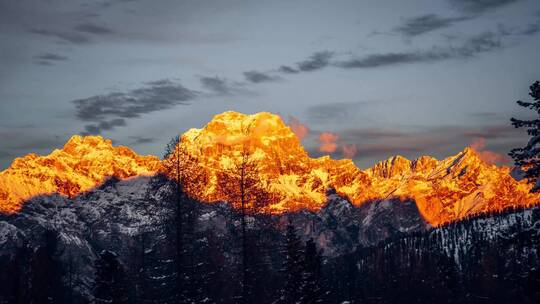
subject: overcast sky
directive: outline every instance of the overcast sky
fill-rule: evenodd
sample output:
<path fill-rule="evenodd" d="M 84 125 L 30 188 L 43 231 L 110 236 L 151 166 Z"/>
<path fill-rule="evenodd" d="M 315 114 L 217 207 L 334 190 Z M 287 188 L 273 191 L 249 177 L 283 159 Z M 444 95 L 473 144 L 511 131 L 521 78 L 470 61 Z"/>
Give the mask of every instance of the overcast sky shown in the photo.
<path fill-rule="evenodd" d="M 296 121 L 307 126 L 311 132 L 302 141 L 312 156 L 320 156 L 320 133 L 329 132 L 337 136 L 321 138 L 335 143 L 334 159 L 352 155 L 361 169 L 397 153 L 412 158 L 427 154 L 440 158 L 453 155 L 472 143 L 479 150 L 505 155 L 512 147 L 524 145 L 526 138 L 522 130 L 514 130 L 508 121 L 511 116 L 525 117 L 529 114 L 514 103 L 519 99 L 527 99 L 528 86 L 540 76 L 540 8 L 538 0 L 499 0 L 259 1 L 212 1 L 118 0 L 110 1 L 0 0 L 0 169 L 6 168 L 14 158 L 32 152 L 44 155 L 61 146 L 72 134 L 100 134 L 118 144 L 128 145 L 140 153 L 160 155 L 169 138 L 192 127 L 201 127 L 216 114 L 229 110 L 250 113 L 268 111 L 280 114 L 286 122 Z"/>

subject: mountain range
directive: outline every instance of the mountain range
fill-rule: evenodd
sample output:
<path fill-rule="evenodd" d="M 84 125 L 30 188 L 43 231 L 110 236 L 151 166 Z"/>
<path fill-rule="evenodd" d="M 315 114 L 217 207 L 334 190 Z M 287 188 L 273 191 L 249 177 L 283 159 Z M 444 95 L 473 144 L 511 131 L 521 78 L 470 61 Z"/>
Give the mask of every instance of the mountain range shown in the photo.
<path fill-rule="evenodd" d="M 328 156 L 312 159 L 302 146 L 298 138 L 277 115 L 265 112 L 249 115 L 233 112 L 225 112 L 214 117 L 207 125 L 200 129 L 191 129 L 181 136 L 177 149 L 188 155 L 190 175 L 199 177 L 185 182 L 195 184 L 184 187 L 189 195 L 198 200 L 211 203 L 231 200 L 230 194 L 220 189 L 220 179 L 234 168 L 248 147 L 250 160 L 254 163 L 257 177 L 270 200 L 258 212 L 277 214 L 285 212 L 303 210 L 318 211 L 326 202 L 326 191 L 331 188 L 356 206 L 389 199 L 414 202 L 424 220 L 434 226 L 487 212 L 500 211 L 510 207 L 523 207 L 532 206 L 540 202 L 540 195 L 529 193 L 531 185 L 513 178 L 508 167 L 499 167 L 484 162 L 473 148 L 468 147 L 456 155 L 440 160 L 427 156 L 423 156 L 411 161 L 399 155 L 378 163 L 368 170 L 359 170 L 350 159 L 333 160 Z M 71 198 L 90 190 L 112 177 L 122 179 L 152 175 L 165 171 L 162 160 L 154 156 L 141 156 L 125 146 L 114 147 L 111 141 L 98 136 L 84 136 L 74 135 L 63 147 L 46 156 L 31 154 L 14 160 L 9 168 L 0 173 L 0 211 L 6 213 L 18 212 L 26 200 L 39 195 L 57 193 Z"/>

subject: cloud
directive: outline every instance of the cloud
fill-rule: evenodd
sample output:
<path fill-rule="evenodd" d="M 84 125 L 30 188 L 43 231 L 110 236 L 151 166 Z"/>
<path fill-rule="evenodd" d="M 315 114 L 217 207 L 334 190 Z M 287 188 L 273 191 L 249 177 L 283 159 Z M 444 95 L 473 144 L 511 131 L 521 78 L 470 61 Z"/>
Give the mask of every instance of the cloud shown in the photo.
<path fill-rule="evenodd" d="M 79 45 L 83 44 L 87 44 L 92 41 L 87 36 L 80 33 L 68 31 L 61 31 L 45 29 L 38 28 L 34 28 L 29 30 L 29 32 L 35 34 L 47 37 L 53 37 L 58 39 L 62 42 L 66 42 Z"/>
<path fill-rule="evenodd" d="M 485 162 L 489 164 L 501 165 L 509 162 L 509 157 L 505 155 L 489 150 L 485 150 L 486 142 L 485 138 L 477 138 L 471 143 L 470 147 L 477 152 L 478 156 Z"/>
<path fill-rule="evenodd" d="M 201 77 L 200 80 L 203 87 L 209 90 L 219 94 L 226 95 L 231 94 L 232 88 L 226 78 L 220 78 L 217 76 L 214 77 Z"/>
<path fill-rule="evenodd" d="M 295 116 L 290 116 L 289 119 L 289 126 L 294 134 L 297 136 L 300 141 L 306 137 L 309 133 L 309 129 L 306 125 L 301 123 L 298 118 L 294 117 Z"/>
<path fill-rule="evenodd" d="M 129 139 L 132 141 L 128 144 L 131 145 L 136 145 L 147 144 L 156 142 L 156 140 L 155 138 L 136 136 L 129 136 Z"/>
<path fill-rule="evenodd" d="M 74 100 L 71 102 L 75 105 L 76 111 L 76 117 L 83 121 L 92 123 L 85 126 L 86 133 L 98 134 L 105 130 L 111 130 L 117 127 L 126 125 L 126 119 L 135 118 L 139 117 L 144 114 L 162 110 L 166 110 L 178 105 L 187 105 L 198 96 L 198 92 L 186 88 L 180 84 L 167 80 L 160 80 L 147 83 L 145 87 L 140 88 L 125 92 L 114 92 L 102 95 L 98 95 L 87 98 Z"/>
<path fill-rule="evenodd" d="M 331 60 L 334 56 L 334 53 L 329 51 L 319 51 L 321 52 L 316 52 L 311 55 L 306 59 L 302 61 L 296 63 L 296 68 L 286 65 L 281 65 L 278 69 L 279 72 L 286 74 L 296 74 L 302 72 L 310 72 L 322 69 L 330 65 L 331 65 Z"/>
<path fill-rule="evenodd" d="M 448 0 L 451 6 L 460 11 L 467 13 L 476 14 L 480 14 L 489 11 L 494 10 L 507 5 L 521 1 L 519 0 Z"/>
<path fill-rule="evenodd" d="M 246 80 L 252 83 L 272 82 L 275 81 L 279 80 L 279 77 L 269 75 L 265 73 L 253 70 L 251 71 L 247 71 L 243 73 Z"/>
<path fill-rule="evenodd" d="M 108 121 L 100 121 L 99 123 L 95 124 L 86 125 L 85 128 L 85 134 L 99 134 L 103 131 L 108 131 L 113 129 L 116 127 L 121 127 L 126 126 L 126 122 L 125 119 L 120 118 L 116 118 Z"/>
<path fill-rule="evenodd" d="M 307 59 L 303 61 L 297 63 L 298 70 L 304 72 L 308 72 L 318 70 L 323 68 L 329 65 L 331 59 L 334 55 L 334 52 L 325 51 L 317 52 L 313 54 Z"/>
<path fill-rule="evenodd" d="M 300 72 L 298 70 L 291 67 L 289 66 L 283 65 L 279 67 L 278 71 L 283 72 L 281 73 L 291 74 L 295 74 Z"/>
<path fill-rule="evenodd" d="M 492 125 L 480 127 L 476 129 L 472 130 L 466 130 L 461 132 L 461 136 L 471 138 L 480 137 L 478 138 L 491 139 L 505 137 L 512 137 L 515 133 L 516 130 L 508 125 L 504 124 L 498 125 Z"/>
<path fill-rule="evenodd" d="M 43 53 L 37 55 L 33 57 L 36 63 L 42 65 L 51 65 L 56 62 L 68 60 L 69 58 L 65 56 L 57 54 L 51 53 Z"/>
<path fill-rule="evenodd" d="M 337 149 L 338 146 L 336 142 L 339 138 L 339 135 L 332 133 L 328 132 L 324 132 L 319 135 L 319 139 L 320 143 L 319 150 L 320 152 L 329 154 L 334 153 Z"/>
<path fill-rule="evenodd" d="M 536 22 L 538 23 L 532 23 L 530 24 L 524 29 L 520 32 L 521 35 L 530 36 L 532 36 L 538 34 L 540 31 L 540 22 Z"/>
<path fill-rule="evenodd" d="M 341 146 L 343 157 L 348 159 L 352 159 L 356 156 L 358 152 L 358 147 L 355 145 L 357 144 L 344 144 Z"/>
<path fill-rule="evenodd" d="M 424 34 L 433 31 L 444 28 L 449 27 L 455 23 L 461 21 L 468 20 L 464 17 L 454 18 L 445 18 L 435 14 L 427 14 L 411 18 L 406 20 L 404 24 L 398 27 L 394 28 L 393 32 L 395 32 L 404 35 L 402 36 L 412 37 Z"/>
<path fill-rule="evenodd" d="M 474 57 L 479 54 L 494 51 L 503 47 L 499 35 L 492 32 L 484 32 L 466 40 L 461 46 L 457 47 L 436 48 L 428 50 L 423 50 L 412 52 L 400 52 L 392 53 L 372 54 L 359 58 L 354 58 L 336 63 L 336 66 L 347 69 L 360 68 L 373 68 L 397 65 L 401 64 L 422 63 L 434 62 L 452 59 L 464 59 Z"/>
<path fill-rule="evenodd" d="M 106 27 L 98 25 L 91 23 L 83 23 L 74 27 L 74 30 L 80 32 L 97 35 L 108 35 L 114 33 L 114 31 Z"/>

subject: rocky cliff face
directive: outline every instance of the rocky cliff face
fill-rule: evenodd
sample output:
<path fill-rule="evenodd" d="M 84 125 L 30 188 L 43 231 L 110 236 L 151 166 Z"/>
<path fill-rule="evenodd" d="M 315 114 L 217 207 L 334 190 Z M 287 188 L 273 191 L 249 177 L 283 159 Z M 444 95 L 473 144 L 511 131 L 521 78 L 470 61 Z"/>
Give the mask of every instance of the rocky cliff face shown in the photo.
<path fill-rule="evenodd" d="M 183 136 L 181 146 L 201 164 L 201 169 L 208 178 L 208 187 L 204 193 L 191 193 L 198 198 L 205 201 L 228 200 L 227 194 L 220 192 L 217 186 L 219 173 L 226 171 L 240 161 L 246 147 L 250 147 L 248 153 L 256 162 L 259 179 L 276 199 L 267 210 L 273 213 L 303 209 L 319 210 L 326 202 L 325 191 L 329 188 L 335 188 L 337 193 L 349 199 L 354 205 L 359 206 L 367 202 L 392 199 L 416 202 L 420 213 L 431 225 L 439 225 L 479 213 L 501 210 L 509 207 L 530 206 L 540 203 L 540 195 L 529 194 L 530 186 L 523 181 L 516 181 L 511 177 L 509 168 L 490 165 L 481 160 L 473 149 L 467 148 L 455 156 L 440 160 L 428 156 L 424 156 L 412 161 L 400 156 L 384 161 L 365 171 L 358 169 L 351 160 L 335 160 L 325 157 L 314 159 L 309 157 L 292 131 L 275 115 L 268 113 L 246 115 L 234 112 L 226 112 L 217 116 L 202 129 L 191 129 Z"/>
<path fill-rule="evenodd" d="M 540 203 L 540 195 L 529 194 L 530 186 L 511 177 L 509 168 L 497 167 L 483 162 L 473 149 L 467 148 L 457 155 L 441 160 L 426 156 L 410 161 L 400 156 L 378 163 L 372 168 L 362 171 L 350 160 L 334 160 L 328 157 L 310 158 L 293 132 L 277 115 L 265 112 L 249 115 L 233 112 L 226 112 L 215 116 L 204 128 L 190 130 L 184 134 L 178 147 L 186 155 L 190 171 L 187 175 L 198 177 L 198 184 L 189 186 L 197 181 L 187 179 L 185 190 L 193 197 L 201 201 L 212 202 L 233 200 L 228 193 L 220 190 L 219 182 L 237 168 L 243 157 L 247 157 L 253 165 L 257 183 L 267 192 L 270 201 L 260 212 L 275 214 L 301 210 L 319 211 L 327 202 L 326 191 L 330 188 L 356 206 L 384 201 L 414 202 L 421 216 L 432 225 L 439 225 L 480 213 L 502 210 L 509 207 L 526 207 Z M 32 154 L 15 160 L 11 167 L 0 173 L 0 212 L 15 212 L 19 210 L 23 201 L 37 195 L 55 193 L 71 197 L 96 187 L 108 177 L 123 179 L 135 176 L 150 175 L 163 170 L 163 164 L 158 158 L 151 156 L 139 156 L 126 147 L 113 147 L 110 141 L 99 137 L 86 137 L 74 136 L 63 148 L 43 157 Z"/>
<path fill-rule="evenodd" d="M 160 163 L 159 158 L 152 156 L 140 156 L 127 147 L 113 147 L 112 141 L 96 136 L 81 137 L 76 135 L 71 138 L 62 149 L 58 149 L 46 156 L 39 156 L 35 154 L 29 154 L 24 157 L 15 159 L 9 168 L 0 173 L 0 212 L 11 213 L 19 210 L 24 201 L 38 195 L 57 193 L 66 196 L 71 197 L 91 189 L 104 182 L 106 178 L 113 177 L 122 179 L 142 175 L 150 175 L 155 173 Z"/>

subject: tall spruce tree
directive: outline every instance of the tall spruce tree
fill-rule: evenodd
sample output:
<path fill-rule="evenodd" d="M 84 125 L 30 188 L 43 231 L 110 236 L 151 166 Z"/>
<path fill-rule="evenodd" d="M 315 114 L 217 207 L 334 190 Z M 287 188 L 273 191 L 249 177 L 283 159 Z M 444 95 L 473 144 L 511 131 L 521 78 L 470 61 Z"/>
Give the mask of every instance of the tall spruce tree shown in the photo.
<path fill-rule="evenodd" d="M 536 81 L 531 85 L 529 94 L 533 100 L 532 102 L 517 101 L 517 104 L 523 107 L 533 110 L 535 113 L 533 114 L 535 118 L 526 120 L 511 118 L 512 125 L 517 128 L 526 128 L 528 134 L 531 138 L 525 147 L 512 149 L 509 154 L 514 160 L 515 164 L 524 170 L 524 177 L 531 183 L 535 184 L 531 191 L 536 192 L 540 191 L 540 118 L 540 82 Z"/>
<path fill-rule="evenodd" d="M 167 175 L 174 183 L 175 190 L 174 193 L 175 209 L 173 222 L 175 227 L 175 257 L 174 257 L 176 268 L 176 288 L 177 296 L 176 303 L 183 303 L 187 302 L 184 298 L 183 294 L 184 292 L 184 280 L 185 278 L 183 264 L 184 247 L 183 236 L 184 209 L 182 203 L 183 199 L 182 180 L 182 173 L 184 162 L 184 152 L 179 148 L 180 136 L 174 136 L 167 145 L 164 156 L 163 167 Z"/>
<path fill-rule="evenodd" d="M 323 293 L 321 287 L 321 255 L 317 248 L 313 239 L 309 239 L 306 243 L 305 247 L 303 263 L 303 267 L 302 294 L 301 303 L 310 304 L 323 302 Z"/>
<path fill-rule="evenodd" d="M 130 303 L 126 273 L 125 269 L 114 252 L 103 250 L 100 254 L 95 266 L 96 272 L 96 276 L 94 290 L 95 302 L 100 303 L 115 304 Z"/>
<path fill-rule="evenodd" d="M 302 297 L 303 277 L 303 271 L 304 267 L 303 262 L 303 256 L 302 243 L 296 233 L 295 228 L 292 223 L 289 223 L 286 228 L 285 241 L 285 259 L 282 271 L 284 275 L 284 285 L 281 291 L 280 296 L 279 303 L 300 303 Z"/>
<path fill-rule="evenodd" d="M 65 287 L 62 281 L 63 271 L 60 256 L 62 253 L 59 249 L 59 238 L 58 233 L 52 230 L 46 230 L 44 233 L 44 245 L 37 248 L 34 252 L 31 259 L 30 278 L 30 292 L 32 299 L 32 303 L 40 304 L 43 303 L 62 303 L 65 291 Z"/>
<path fill-rule="evenodd" d="M 240 144 L 240 151 L 229 167 L 218 174 L 218 189 L 227 199 L 234 209 L 239 211 L 241 234 L 241 288 L 240 303 L 251 303 L 256 299 L 252 299 L 254 293 L 253 274 L 255 273 L 253 256 L 249 251 L 253 241 L 253 237 L 248 230 L 248 216 L 254 214 L 258 209 L 263 207 L 269 203 L 269 196 L 267 191 L 263 187 L 260 180 L 258 163 L 254 156 L 255 148 L 253 144 L 250 140 L 250 130 L 251 124 L 247 126 L 241 126 L 241 130 L 244 139 Z M 224 144 L 222 149 L 226 149 Z M 232 215 L 237 215 L 235 211 Z"/>
<path fill-rule="evenodd" d="M 194 153 L 202 151 L 188 151 L 186 147 L 182 145 L 180 136 L 176 136 L 167 144 L 163 158 L 163 172 L 174 184 L 174 197 L 173 216 L 171 219 L 171 224 L 174 228 L 174 244 L 175 246 L 173 259 L 175 267 L 175 283 L 176 303 L 191 303 L 195 301 L 193 296 L 198 293 L 194 289 L 192 277 L 195 268 L 193 256 L 194 244 L 194 234 L 196 222 L 196 202 L 189 197 L 187 193 L 195 195 L 204 189 L 207 182 L 207 177 L 204 170 L 200 168 L 200 165 Z"/>

